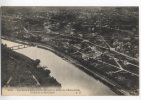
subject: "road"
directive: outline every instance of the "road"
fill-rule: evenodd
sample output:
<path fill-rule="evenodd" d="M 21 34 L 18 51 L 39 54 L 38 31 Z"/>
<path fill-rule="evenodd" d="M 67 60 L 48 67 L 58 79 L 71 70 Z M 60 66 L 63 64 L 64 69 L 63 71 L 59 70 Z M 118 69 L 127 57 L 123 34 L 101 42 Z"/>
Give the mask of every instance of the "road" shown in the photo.
<path fill-rule="evenodd" d="M 140 76 L 134 73 L 124 69 L 118 62 L 116 59 L 118 59 L 114 57 L 110 57 L 119 65 L 119 67 L 108 63 L 104 62 L 105 64 L 109 64 L 110 66 L 115 67 L 119 69 L 127 72 L 136 76 Z M 51 49 L 51 47 L 49 47 L 42 45 L 39 43 L 35 43 L 37 47 L 40 47 L 45 48 L 49 50 L 53 51 L 55 50 Z M 135 58 L 130 57 L 122 53 L 118 52 L 114 50 L 111 50 L 117 53 L 127 57 L 135 60 Z M 106 43 L 109 47 L 110 48 L 111 48 L 108 44 L 101 35 L 102 40 L 105 42 L 106 42 Z M 102 48 L 108 49 L 109 48 L 102 47 L 98 45 L 96 45 L 94 44 L 96 46 Z M 93 44 L 94 43 L 90 42 L 88 39 L 87 41 Z M 132 65 L 137 66 L 137 65 L 130 63 Z M 28 44 L 27 43 L 27 45 L 28 45 Z M 99 61 L 99 60 L 98 59 L 98 61 Z M 119 72 L 120 72 L 120 71 L 119 70 Z"/>
<path fill-rule="evenodd" d="M 17 66 L 22 63 L 12 57 L 10 57 L 10 59 L 15 60 L 17 62 L 16 66 L 13 71 L 10 77 L 7 81 L 4 87 L 5 87 L 9 86 L 10 82 L 13 78 L 14 73 L 15 73 L 17 68 L 21 68 Z M 41 86 L 39 82 L 36 77 L 32 74 L 30 70 L 29 70 L 25 67 L 28 72 L 29 73 L 33 76 L 32 77 L 35 81 L 37 85 L 37 86 Z M 23 62 L 22 62 L 25 66 L 27 63 Z M 30 66 L 29 63 L 28 66 Z M 20 82 L 19 81 L 19 83 L 20 83 Z"/>

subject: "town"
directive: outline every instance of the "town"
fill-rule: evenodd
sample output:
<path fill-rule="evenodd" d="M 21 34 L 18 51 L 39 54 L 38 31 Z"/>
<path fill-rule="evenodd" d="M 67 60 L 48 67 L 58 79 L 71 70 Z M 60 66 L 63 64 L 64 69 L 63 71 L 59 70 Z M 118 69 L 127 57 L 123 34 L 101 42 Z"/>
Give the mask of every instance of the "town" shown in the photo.
<path fill-rule="evenodd" d="M 42 8 L 43 7 L 36 9 L 28 8 L 16 8 L 13 10 L 7 10 L 3 8 L 2 10 L 6 10 L 2 14 L 2 38 L 11 38 L 21 40 L 21 41 L 35 43 L 45 45 L 51 47 L 57 51 L 66 55 L 77 61 L 79 63 L 86 67 L 84 68 L 79 68 L 83 70 L 88 74 L 94 73 L 98 73 L 106 79 L 101 80 L 109 84 L 108 80 L 115 85 L 120 88 L 128 91 L 130 95 L 138 95 L 139 89 L 139 28 L 138 21 L 139 23 L 139 18 L 138 8 L 134 7 L 121 7 L 123 8 L 117 7 L 99 7 L 85 8 L 81 7 L 79 8 L 75 7 L 63 8 L 65 7 L 55 8 L 49 7 L 48 9 Z M 85 71 L 90 70 L 91 72 Z"/>

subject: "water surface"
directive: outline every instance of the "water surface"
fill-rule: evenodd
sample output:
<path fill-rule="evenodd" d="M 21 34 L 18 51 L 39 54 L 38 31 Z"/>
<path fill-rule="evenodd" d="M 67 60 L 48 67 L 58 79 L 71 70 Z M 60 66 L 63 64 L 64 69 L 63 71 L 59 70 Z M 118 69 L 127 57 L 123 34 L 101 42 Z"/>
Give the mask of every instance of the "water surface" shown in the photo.
<path fill-rule="evenodd" d="M 60 84 L 61 82 L 62 88 L 67 89 L 80 89 L 82 95 L 116 95 L 113 91 L 109 90 L 111 89 L 99 81 L 90 76 L 83 71 L 78 68 L 74 65 L 67 61 L 63 60 L 63 59 L 52 52 L 50 51 L 35 47 L 29 47 L 27 48 L 16 50 L 15 51 L 23 54 L 35 60 L 36 59 L 40 59 L 41 61 L 41 65 L 48 67 L 48 68 L 51 72 L 51 74 L 50 75 L 54 77 Z M 18 43 L 16 43 L 5 40 L 2 40 L 3 43 L 7 44 L 8 47 L 16 46 L 17 45 L 21 45 Z"/>

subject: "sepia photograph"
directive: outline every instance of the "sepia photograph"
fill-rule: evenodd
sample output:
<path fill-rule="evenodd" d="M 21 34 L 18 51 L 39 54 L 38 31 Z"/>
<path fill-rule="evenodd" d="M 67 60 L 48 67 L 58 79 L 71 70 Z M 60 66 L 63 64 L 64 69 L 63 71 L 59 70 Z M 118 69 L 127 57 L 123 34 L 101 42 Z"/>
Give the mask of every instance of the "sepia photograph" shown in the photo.
<path fill-rule="evenodd" d="M 38 6 L 2 6 L 1 9 L 1 91 L 3 96 L 15 95 L 26 96 L 24 95 L 32 96 L 36 95 L 37 96 L 139 96 L 139 6 L 121 6 L 123 7 L 110 6 L 106 7 L 102 6 L 46 6 L 42 7 Z"/>

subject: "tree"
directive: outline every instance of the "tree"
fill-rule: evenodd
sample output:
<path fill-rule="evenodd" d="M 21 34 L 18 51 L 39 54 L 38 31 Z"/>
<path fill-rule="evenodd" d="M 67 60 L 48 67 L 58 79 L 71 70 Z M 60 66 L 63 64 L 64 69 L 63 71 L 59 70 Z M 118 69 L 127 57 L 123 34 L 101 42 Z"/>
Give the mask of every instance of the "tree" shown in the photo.
<path fill-rule="evenodd" d="M 36 68 L 37 66 L 38 65 L 40 64 L 40 61 L 41 60 L 37 59 L 35 61 Z"/>

